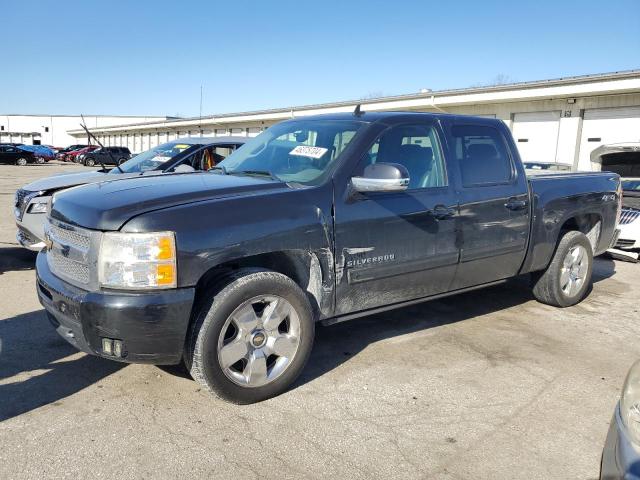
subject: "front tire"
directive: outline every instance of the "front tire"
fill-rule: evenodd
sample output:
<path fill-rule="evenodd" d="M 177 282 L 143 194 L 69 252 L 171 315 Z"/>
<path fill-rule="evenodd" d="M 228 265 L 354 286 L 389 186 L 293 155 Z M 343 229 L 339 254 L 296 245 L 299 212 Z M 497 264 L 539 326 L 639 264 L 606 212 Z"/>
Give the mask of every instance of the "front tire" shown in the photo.
<path fill-rule="evenodd" d="M 36 163 L 40 165 L 44 164 L 45 162 L 45 158 L 41 156 L 38 156 L 36 159 Z"/>
<path fill-rule="evenodd" d="M 210 290 L 201 306 L 195 313 L 196 317 L 188 339 L 185 354 L 185 362 L 193 378 L 206 389 L 224 399 L 237 404 L 250 404 L 276 396 L 284 392 L 292 384 L 302 371 L 310 355 L 314 338 L 314 315 L 307 296 L 293 280 L 283 274 L 265 270 L 247 269 L 236 272 L 223 288 Z"/>
<path fill-rule="evenodd" d="M 84 160 L 84 162 L 85 166 L 89 167 L 93 167 L 95 164 L 95 160 L 91 158 L 88 158 Z"/>
<path fill-rule="evenodd" d="M 590 289 L 592 281 L 593 255 L 591 244 L 588 239 L 583 233 L 576 231 L 568 231 L 561 238 L 551 262 L 545 271 L 533 274 L 533 293 L 536 299 L 542 303 L 559 307 L 569 307 L 582 301 Z"/>

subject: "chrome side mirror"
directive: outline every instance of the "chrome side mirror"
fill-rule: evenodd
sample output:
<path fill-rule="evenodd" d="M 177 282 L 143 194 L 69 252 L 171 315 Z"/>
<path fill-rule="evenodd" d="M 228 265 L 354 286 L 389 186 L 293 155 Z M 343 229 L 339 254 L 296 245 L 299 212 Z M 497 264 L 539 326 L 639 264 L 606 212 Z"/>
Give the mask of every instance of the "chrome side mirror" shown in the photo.
<path fill-rule="evenodd" d="M 405 167 L 399 164 L 391 163 L 379 163 L 370 165 L 365 168 L 363 176 L 351 178 L 351 183 L 354 190 L 362 193 L 369 192 L 394 192 L 403 191 L 408 188 L 410 180 L 409 174 Z"/>

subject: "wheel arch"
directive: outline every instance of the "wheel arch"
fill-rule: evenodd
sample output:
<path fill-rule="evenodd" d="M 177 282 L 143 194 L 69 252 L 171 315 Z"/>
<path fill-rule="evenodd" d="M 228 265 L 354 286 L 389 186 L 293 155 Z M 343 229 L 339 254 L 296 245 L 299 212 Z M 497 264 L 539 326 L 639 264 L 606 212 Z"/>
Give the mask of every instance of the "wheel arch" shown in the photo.
<path fill-rule="evenodd" d="M 593 212 L 591 213 L 583 213 L 577 214 L 566 219 L 560 228 L 556 240 L 556 249 L 560 240 L 564 234 L 569 231 L 578 231 L 586 235 L 592 247 L 594 254 L 597 250 L 602 230 L 602 216 L 598 213 Z"/>
<path fill-rule="evenodd" d="M 317 320 L 325 317 L 332 313 L 333 301 L 333 290 L 330 286 L 330 274 L 321 259 L 322 252 L 316 252 L 304 250 L 284 250 L 257 254 L 226 261 L 210 268 L 201 276 L 196 284 L 194 305 L 198 306 L 209 291 L 223 287 L 233 277 L 234 273 L 244 269 L 263 269 L 278 272 L 292 279 L 307 295 Z"/>

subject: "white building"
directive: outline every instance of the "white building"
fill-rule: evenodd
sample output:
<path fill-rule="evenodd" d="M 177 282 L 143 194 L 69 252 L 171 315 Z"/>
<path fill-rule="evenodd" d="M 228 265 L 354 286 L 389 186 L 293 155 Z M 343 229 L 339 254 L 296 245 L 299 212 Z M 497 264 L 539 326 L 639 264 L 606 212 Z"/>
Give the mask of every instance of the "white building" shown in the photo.
<path fill-rule="evenodd" d="M 65 147 L 71 144 L 87 142 L 78 142 L 78 138 L 69 134 L 68 131 L 78 129 L 82 121 L 80 115 L 36 115 L 0 114 L 0 143 L 15 143 L 51 145 L 59 147 Z M 149 116 L 125 116 L 85 115 L 86 126 L 91 130 L 95 128 L 126 123 L 155 122 L 167 120 L 167 117 Z"/>
<path fill-rule="evenodd" d="M 404 110 L 454 113 L 489 116 L 501 119 L 512 129 L 523 160 L 568 163 L 585 170 L 590 169 L 589 156 L 591 151 L 603 144 L 640 141 L 640 70 L 628 71 L 483 87 L 437 91 L 422 91 L 416 94 L 240 113 L 234 113 L 187 119 L 167 119 L 149 122 L 133 121 L 119 125 L 100 127 L 92 130 L 104 144 L 126 146 L 133 152 L 140 152 L 159 144 L 183 136 L 243 135 L 253 136 L 272 124 L 294 117 L 333 112 L 352 111 L 359 102 L 364 111 Z M 87 134 L 76 128 L 69 132 L 80 143 L 84 143 Z"/>

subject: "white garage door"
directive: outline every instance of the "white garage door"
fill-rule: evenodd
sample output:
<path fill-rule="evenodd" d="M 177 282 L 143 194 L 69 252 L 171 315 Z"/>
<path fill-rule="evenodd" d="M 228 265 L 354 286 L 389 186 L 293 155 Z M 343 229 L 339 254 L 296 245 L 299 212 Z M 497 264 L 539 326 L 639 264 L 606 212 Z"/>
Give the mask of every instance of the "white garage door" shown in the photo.
<path fill-rule="evenodd" d="M 150 133 L 146 133 L 142 134 L 142 151 L 146 151 L 150 149 Z"/>
<path fill-rule="evenodd" d="M 558 139 L 560 111 L 515 113 L 512 131 L 521 157 L 523 161 L 550 162 L 556 161 L 556 155 Z"/>
<path fill-rule="evenodd" d="M 640 142 L 640 107 L 626 107 L 622 108 L 585 109 L 580 145 L 579 162 L 579 169 L 589 170 L 591 168 L 590 161 L 590 155 L 593 150 L 601 145 L 625 142 Z"/>

